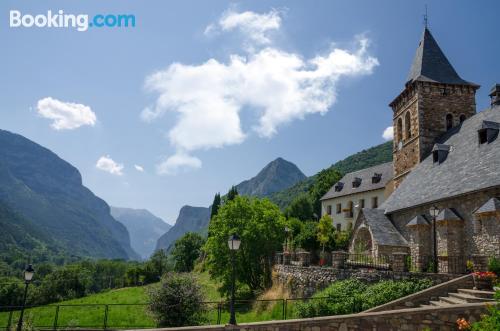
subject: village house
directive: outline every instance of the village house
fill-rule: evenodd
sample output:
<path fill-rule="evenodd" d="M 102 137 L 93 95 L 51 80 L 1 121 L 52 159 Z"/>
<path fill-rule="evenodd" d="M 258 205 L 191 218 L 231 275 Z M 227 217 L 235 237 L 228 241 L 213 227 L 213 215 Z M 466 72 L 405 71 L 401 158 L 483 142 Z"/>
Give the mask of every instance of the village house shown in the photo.
<path fill-rule="evenodd" d="M 359 171 L 348 173 L 327 192 L 321 199 L 321 215 L 328 215 L 332 218 L 335 229 L 339 231 L 342 230 L 352 229 L 353 223 L 361 209 L 366 208 L 378 208 L 385 200 L 390 193 L 390 187 L 389 183 L 392 179 L 393 167 L 392 162 L 387 163 L 364 169 Z"/>

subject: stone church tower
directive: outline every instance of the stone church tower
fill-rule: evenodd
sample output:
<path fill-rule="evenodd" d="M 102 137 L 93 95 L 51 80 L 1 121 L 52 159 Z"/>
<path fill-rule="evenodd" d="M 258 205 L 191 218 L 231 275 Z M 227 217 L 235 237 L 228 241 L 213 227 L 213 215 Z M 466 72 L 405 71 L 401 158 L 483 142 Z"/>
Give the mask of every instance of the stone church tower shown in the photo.
<path fill-rule="evenodd" d="M 394 183 L 396 188 L 414 166 L 427 157 L 431 152 L 437 138 L 450 129 L 460 124 L 466 119 L 474 115 L 476 111 L 475 94 L 479 86 L 464 80 L 459 76 L 446 57 L 426 26 L 418 47 L 404 89 L 390 104 L 393 111 L 394 142 L 393 153 L 394 175 Z"/>

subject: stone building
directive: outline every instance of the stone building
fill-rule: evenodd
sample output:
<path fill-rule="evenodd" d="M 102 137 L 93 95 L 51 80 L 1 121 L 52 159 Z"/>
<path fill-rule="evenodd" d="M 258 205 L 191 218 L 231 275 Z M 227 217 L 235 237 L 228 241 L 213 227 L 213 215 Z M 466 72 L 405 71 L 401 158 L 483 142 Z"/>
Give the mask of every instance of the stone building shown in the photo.
<path fill-rule="evenodd" d="M 500 140 L 498 136 L 500 128 L 500 85 L 495 85 L 490 92 L 491 107 L 476 114 L 475 93 L 479 86 L 462 79 L 453 68 L 426 27 L 421 39 L 404 89 L 390 104 L 394 114 L 394 191 L 377 210 L 362 210 L 357 217 L 350 249 L 354 249 L 365 241 L 365 249 L 377 254 L 399 251 L 410 253 L 417 268 L 424 269 L 427 263 L 426 258 L 438 254 L 438 267 L 447 266 L 448 272 L 458 272 L 465 267 L 465 262 L 455 263 L 451 271 L 452 261 L 464 261 L 473 255 L 500 256 Z M 430 207 L 438 207 L 439 213 L 434 220 L 429 213 Z M 434 231 L 436 235 L 436 247 L 434 247 Z"/>
<path fill-rule="evenodd" d="M 391 162 L 364 169 L 359 171 L 348 173 L 336 183 L 332 187 L 321 199 L 321 212 L 322 216 L 326 214 L 332 217 L 334 227 L 338 230 L 345 230 L 351 228 L 359 212 L 363 208 L 378 208 L 385 200 L 389 194 L 390 185 L 386 185 L 392 180 L 393 164 Z"/>

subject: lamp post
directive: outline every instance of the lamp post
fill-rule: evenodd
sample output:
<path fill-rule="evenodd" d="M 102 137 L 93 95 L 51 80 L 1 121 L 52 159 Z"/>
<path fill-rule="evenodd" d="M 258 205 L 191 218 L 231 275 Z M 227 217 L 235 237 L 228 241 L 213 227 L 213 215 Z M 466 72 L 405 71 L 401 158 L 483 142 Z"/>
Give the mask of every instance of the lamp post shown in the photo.
<path fill-rule="evenodd" d="M 32 279 L 34 274 L 34 270 L 31 264 L 30 263 L 26 269 L 25 269 L 24 273 L 25 285 L 25 289 L 23 299 L 22 309 L 21 310 L 17 328 L 17 331 L 21 331 L 22 329 L 23 318 L 26 301 L 27 297 L 28 287 Z"/>
<path fill-rule="evenodd" d="M 234 234 L 229 237 L 228 242 L 229 248 L 231 252 L 232 272 L 231 294 L 230 309 L 230 316 L 229 325 L 236 325 L 235 309 L 234 305 L 235 297 L 235 284 L 236 280 L 235 275 L 235 252 L 239 249 L 241 241 L 238 235 Z"/>
<path fill-rule="evenodd" d="M 285 248 L 284 252 L 288 252 L 288 238 L 290 230 L 287 225 L 286 227 L 285 225 Z"/>
<path fill-rule="evenodd" d="M 432 206 L 429 211 L 433 221 L 433 249 L 434 269 L 434 273 L 438 273 L 438 265 L 437 248 L 437 244 L 436 223 L 436 218 L 439 213 L 439 209 L 435 206 Z"/>

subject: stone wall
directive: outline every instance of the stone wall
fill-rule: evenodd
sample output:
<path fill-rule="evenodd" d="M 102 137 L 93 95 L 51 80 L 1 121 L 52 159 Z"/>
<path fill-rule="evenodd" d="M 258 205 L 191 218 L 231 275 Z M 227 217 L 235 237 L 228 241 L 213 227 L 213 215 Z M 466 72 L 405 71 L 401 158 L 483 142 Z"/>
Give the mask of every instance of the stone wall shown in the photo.
<path fill-rule="evenodd" d="M 431 279 L 435 285 L 446 282 L 459 276 L 456 275 L 446 274 L 419 273 L 401 272 L 367 269 L 341 269 L 326 267 L 304 267 L 288 265 L 275 265 L 273 273 L 273 281 L 282 284 L 287 287 L 295 298 L 302 297 L 308 297 L 312 295 L 317 291 L 327 287 L 335 281 L 354 278 L 369 283 L 373 283 L 384 280 L 422 279 L 423 278 Z"/>
<path fill-rule="evenodd" d="M 445 307 L 418 308 L 397 310 L 382 312 L 361 313 L 357 314 L 311 318 L 307 319 L 302 319 L 241 324 L 234 326 L 227 325 L 158 329 L 157 330 L 171 331 L 176 330 L 219 331 L 237 330 L 246 331 L 341 331 L 368 330 L 401 331 L 420 331 L 425 328 L 447 331 L 456 330 L 457 326 L 455 321 L 459 318 L 466 318 L 469 322 L 474 322 L 480 319 L 482 315 L 487 312 L 487 306 L 483 303 L 471 303 L 473 304 L 453 305 Z"/>
<path fill-rule="evenodd" d="M 491 218 L 483 222 L 477 219 L 473 214 L 478 208 L 491 198 L 500 196 L 500 188 L 493 189 L 470 193 L 465 195 L 455 197 L 430 204 L 423 205 L 403 211 L 399 211 L 391 214 L 391 218 L 398 231 L 408 240 L 410 240 L 410 229 L 406 226 L 415 216 L 423 214 L 428 214 L 430 207 L 434 205 L 440 209 L 449 208 L 454 208 L 464 220 L 463 225 L 463 236 L 459 241 L 463 250 L 463 254 L 467 257 L 475 254 L 486 255 L 500 255 L 500 217 Z M 449 256 L 454 255 L 448 251 Z"/>

